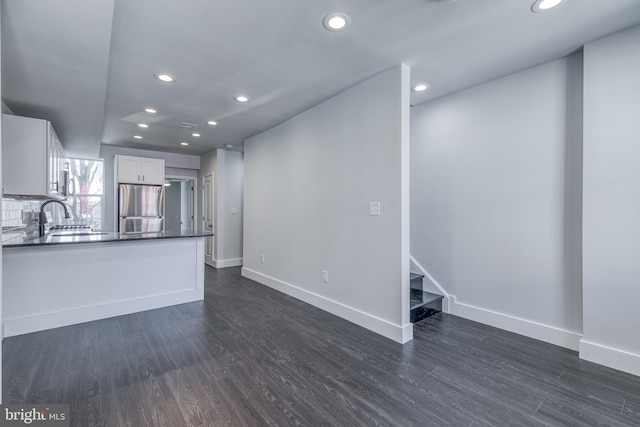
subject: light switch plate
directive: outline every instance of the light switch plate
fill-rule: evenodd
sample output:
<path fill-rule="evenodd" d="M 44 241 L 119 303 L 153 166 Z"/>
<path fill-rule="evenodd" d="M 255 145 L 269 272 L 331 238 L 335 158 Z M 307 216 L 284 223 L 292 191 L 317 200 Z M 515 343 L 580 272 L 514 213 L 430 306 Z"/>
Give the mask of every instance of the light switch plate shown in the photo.
<path fill-rule="evenodd" d="M 236 207 L 232 207 L 231 210 L 231 214 L 238 214 L 238 208 Z"/>
<path fill-rule="evenodd" d="M 381 215 L 381 211 L 380 202 L 370 202 L 370 216 L 379 216 Z"/>

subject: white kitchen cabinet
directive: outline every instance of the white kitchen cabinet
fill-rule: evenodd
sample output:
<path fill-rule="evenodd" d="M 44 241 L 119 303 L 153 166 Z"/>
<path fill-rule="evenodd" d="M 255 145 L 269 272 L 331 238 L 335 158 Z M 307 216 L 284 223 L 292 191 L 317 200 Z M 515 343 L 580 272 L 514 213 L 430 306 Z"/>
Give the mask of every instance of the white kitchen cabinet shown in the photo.
<path fill-rule="evenodd" d="M 48 158 L 49 164 L 48 176 L 51 188 L 50 195 L 63 195 L 64 178 L 63 175 L 65 158 L 61 143 L 52 126 L 49 126 Z"/>
<path fill-rule="evenodd" d="M 142 182 L 146 184 L 164 184 L 164 175 L 165 163 L 164 159 L 146 158 L 140 158 L 140 169 L 142 178 Z"/>
<path fill-rule="evenodd" d="M 140 179 L 140 162 L 138 157 L 116 155 L 114 163 L 116 171 L 115 173 L 117 183 L 138 183 Z"/>
<path fill-rule="evenodd" d="M 115 165 L 115 175 L 118 183 L 148 184 L 151 185 L 162 185 L 164 182 L 164 159 L 129 156 L 121 155 L 116 155 L 114 163 Z"/>
<path fill-rule="evenodd" d="M 37 198 L 63 198 L 65 158 L 62 146 L 50 122 L 46 120 L 3 114 L 2 119 L 2 172 L 3 196 L 31 196 Z"/>

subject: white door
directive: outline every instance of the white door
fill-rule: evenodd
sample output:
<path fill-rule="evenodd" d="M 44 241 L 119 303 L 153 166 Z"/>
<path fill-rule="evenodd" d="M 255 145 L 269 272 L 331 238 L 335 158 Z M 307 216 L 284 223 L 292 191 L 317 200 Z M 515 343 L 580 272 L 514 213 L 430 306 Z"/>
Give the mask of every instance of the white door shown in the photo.
<path fill-rule="evenodd" d="M 213 175 L 212 174 L 204 176 L 203 191 L 203 215 L 204 231 L 209 232 L 214 232 L 213 223 L 214 225 L 214 184 Z M 205 263 L 214 266 L 214 236 L 205 238 Z"/>
<path fill-rule="evenodd" d="M 193 231 L 193 180 L 185 180 L 180 183 L 181 187 L 181 206 L 180 219 L 181 231 L 184 233 L 189 233 Z"/>

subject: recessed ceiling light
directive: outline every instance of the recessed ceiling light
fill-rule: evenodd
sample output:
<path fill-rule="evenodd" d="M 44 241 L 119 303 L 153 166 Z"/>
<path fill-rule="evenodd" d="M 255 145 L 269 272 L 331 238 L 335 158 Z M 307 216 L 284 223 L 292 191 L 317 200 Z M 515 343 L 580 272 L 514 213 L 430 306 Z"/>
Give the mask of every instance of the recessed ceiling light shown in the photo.
<path fill-rule="evenodd" d="M 145 110 L 144 111 L 151 114 L 156 114 L 157 112 L 158 111 L 152 108 L 145 108 Z"/>
<path fill-rule="evenodd" d="M 225 147 L 231 149 L 229 148 L 233 148 L 233 145 L 231 144 L 226 144 Z"/>
<path fill-rule="evenodd" d="M 172 75 L 165 73 L 157 73 L 153 75 L 157 79 L 163 82 L 173 82 L 176 80 L 175 79 Z"/>
<path fill-rule="evenodd" d="M 170 182 L 166 182 L 165 181 L 164 186 L 171 186 L 171 183 Z"/>
<path fill-rule="evenodd" d="M 199 137 L 202 136 L 198 133 L 192 133 L 192 136 L 195 137 Z"/>
<path fill-rule="evenodd" d="M 430 85 L 426 84 L 418 84 L 411 89 L 416 92 L 421 92 L 426 90 L 429 89 Z"/>
<path fill-rule="evenodd" d="M 323 20 L 323 25 L 327 30 L 336 32 L 337 31 L 342 31 L 346 29 L 349 25 L 351 20 L 349 16 L 343 13 L 333 13 L 326 16 Z"/>
<path fill-rule="evenodd" d="M 139 123 L 138 126 L 141 128 L 148 128 L 148 125 L 143 123 Z"/>
<path fill-rule="evenodd" d="M 143 139 L 143 137 L 139 135 L 134 135 L 134 138 L 137 139 Z"/>
<path fill-rule="evenodd" d="M 234 99 L 235 100 L 238 102 L 244 103 L 248 101 L 250 99 L 247 96 L 243 95 L 237 95 L 239 96 L 235 96 Z"/>
<path fill-rule="evenodd" d="M 546 11 L 546 10 L 550 9 L 559 5 L 563 0 L 536 0 L 534 4 L 532 6 L 532 11 L 537 13 Z"/>
<path fill-rule="evenodd" d="M 186 142 L 180 142 L 180 144 L 184 146 L 188 146 L 189 144 Z"/>
<path fill-rule="evenodd" d="M 215 126 L 217 125 L 217 122 L 213 121 L 208 121 L 208 123 L 207 121 L 208 125 Z"/>

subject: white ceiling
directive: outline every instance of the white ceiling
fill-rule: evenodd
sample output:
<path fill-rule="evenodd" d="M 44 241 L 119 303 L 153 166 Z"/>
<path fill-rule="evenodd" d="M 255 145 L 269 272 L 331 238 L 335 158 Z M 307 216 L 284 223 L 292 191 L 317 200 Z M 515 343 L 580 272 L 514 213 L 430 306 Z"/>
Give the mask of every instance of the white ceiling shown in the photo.
<path fill-rule="evenodd" d="M 412 83 L 429 82 L 432 88 L 424 93 L 412 93 L 413 105 L 573 53 L 587 42 L 640 23 L 640 0 L 567 0 L 556 9 L 536 14 L 531 12 L 531 0 L 91 0 L 2 0 L 2 99 L 15 114 L 51 119 L 68 153 L 79 156 L 97 157 L 100 143 L 197 155 L 230 144 L 241 151 L 244 139 L 269 128 L 371 76 L 401 62 L 412 66 Z M 325 14 L 338 11 L 351 16 L 351 26 L 344 32 L 328 32 L 321 25 Z M 155 80 L 152 74 L 162 71 L 173 74 L 177 81 L 168 85 Z M 231 98 L 242 92 L 252 99 L 243 105 Z M 198 125 L 193 131 L 179 127 L 181 121 Z M 155 117 L 143 111 L 149 105 L 160 111 Z M 148 129 L 137 128 L 138 121 L 150 124 Z M 205 123 L 212 119 L 220 124 L 214 128 Z M 195 131 L 203 135 L 198 139 L 190 135 Z M 188 147 L 179 146 L 180 141 L 190 142 Z M 143 140 L 134 140 L 133 135 L 143 135 Z"/>

